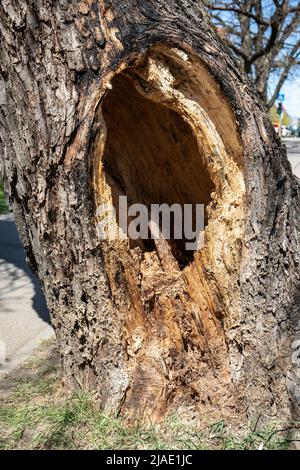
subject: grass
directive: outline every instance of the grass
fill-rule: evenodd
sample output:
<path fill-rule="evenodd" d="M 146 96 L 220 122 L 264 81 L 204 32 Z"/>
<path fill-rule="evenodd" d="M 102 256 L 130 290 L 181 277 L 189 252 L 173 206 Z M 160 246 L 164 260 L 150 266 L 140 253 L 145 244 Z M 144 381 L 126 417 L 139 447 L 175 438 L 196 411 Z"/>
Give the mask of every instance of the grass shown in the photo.
<path fill-rule="evenodd" d="M 8 212 L 8 208 L 4 197 L 4 193 L 3 184 L 1 180 L 0 181 L 0 214 L 3 214 Z"/>
<path fill-rule="evenodd" d="M 170 449 L 174 450 L 211 449 L 290 449 L 297 436 L 297 423 L 287 426 L 277 423 L 261 426 L 257 431 L 258 426 L 249 425 L 248 429 L 233 430 L 230 425 L 223 420 L 198 426 L 183 422 L 176 416 L 169 416 L 162 424 L 145 427 L 140 424 L 128 426 L 123 418 L 108 416 L 99 411 L 92 395 L 82 392 L 67 393 L 62 386 L 58 368 L 58 355 L 53 345 L 48 343 L 35 359 L 0 381 L 0 449 L 156 449 L 161 450 Z"/>

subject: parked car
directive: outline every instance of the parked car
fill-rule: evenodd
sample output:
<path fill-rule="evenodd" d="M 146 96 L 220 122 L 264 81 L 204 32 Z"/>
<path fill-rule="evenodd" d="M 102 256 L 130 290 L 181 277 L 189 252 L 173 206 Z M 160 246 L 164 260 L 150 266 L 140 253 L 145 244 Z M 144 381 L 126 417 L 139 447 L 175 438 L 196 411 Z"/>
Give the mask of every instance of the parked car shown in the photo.
<path fill-rule="evenodd" d="M 291 132 L 287 126 L 283 125 L 281 127 L 281 133 L 282 137 L 287 137 L 291 136 Z"/>
<path fill-rule="evenodd" d="M 300 129 L 299 127 L 295 125 L 296 126 L 290 126 L 289 129 L 291 133 L 291 136 L 298 137 L 300 137 Z"/>
<path fill-rule="evenodd" d="M 292 133 L 290 129 L 287 126 L 283 125 L 281 127 L 281 136 L 284 137 L 288 137 L 292 135 Z M 273 123 L 273 126 L 276 132 L 279 133 L 279 124 L 277 123 Z"/>

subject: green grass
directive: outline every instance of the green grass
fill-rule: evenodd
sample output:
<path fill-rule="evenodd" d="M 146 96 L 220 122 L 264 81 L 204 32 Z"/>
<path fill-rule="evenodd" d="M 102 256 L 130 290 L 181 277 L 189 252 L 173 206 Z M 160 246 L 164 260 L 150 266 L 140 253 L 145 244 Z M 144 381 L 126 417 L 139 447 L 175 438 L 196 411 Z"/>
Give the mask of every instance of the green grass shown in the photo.
<path fill-rule="evenodd" d="M 3 184 L 1 180 L 0 181 L 0 214 L 3 214 L 8 212 L 8 209 L 4 196 Z"/>
<path fill-rule="evenodd" d="M 293 442 L 297 437 L 298 423 L 293 423 L 285 426 L 281 423 L 274 423 L 259 427 L 252 424 L 245 428 L 234 429 L 225 420 L 197 425 L 183 422 L 178 416 L 169 416 L 161 425 L 150 425 L 146 427 L 139 424 L 129 426 L 124 418 L 105 415 L 99 410 L 93 397 L 89 394 L 82 392 L 69 393 L 62 387 L 59 373 L 57 369 L 58 355 L 53 356 L 53 352 L 48 356 L 44 354 L 4 380 L 0 381 L 0 449 L 159 449 L 157 450 L 228 449 L 290 449 Z"/>

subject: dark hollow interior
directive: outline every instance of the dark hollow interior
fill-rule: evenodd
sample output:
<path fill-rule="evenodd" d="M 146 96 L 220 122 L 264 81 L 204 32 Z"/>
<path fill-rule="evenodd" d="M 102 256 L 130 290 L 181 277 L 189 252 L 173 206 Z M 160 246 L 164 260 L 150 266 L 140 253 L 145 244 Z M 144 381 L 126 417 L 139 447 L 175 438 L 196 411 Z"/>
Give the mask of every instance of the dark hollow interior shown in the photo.
<path fill-rule="evenodd" d="M 147 205 L 154 204 L 203 204 L 207 206 L 211 200 L 211 193 L 214 187 L 195 137 L 190 127 L 179 114 L 163 105 L 151 101 L 142 96 L 136 89 L 131 80 L 124 75 L 118 74 L 112 82 L 112 88 L 105 97 L 102 108 L 103 115 L 107 128 L 107 138 L 103 162 L 106 181 L 111 187 L 114 205 L 118 214 L 118 195 L 127 195 L 129 204 L 140 203 Z M 193 251 L 185 251 L 185 240 L 169 240 L 173 254 L 182 268 L 187 265 L 193 258 Z M 143 240 L 137 241 L 131 240 L 131 247 L 139 246 L 143 251 L 150 251 L 156 249 L 153 240 Z"/>

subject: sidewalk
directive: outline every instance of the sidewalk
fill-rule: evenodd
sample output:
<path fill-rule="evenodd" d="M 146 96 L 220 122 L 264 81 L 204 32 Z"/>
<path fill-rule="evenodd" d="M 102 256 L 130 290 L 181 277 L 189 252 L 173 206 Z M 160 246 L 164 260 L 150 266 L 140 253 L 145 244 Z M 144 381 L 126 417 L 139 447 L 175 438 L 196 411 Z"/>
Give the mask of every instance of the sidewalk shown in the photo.
<path fill-rule="evenodd" d="M 295 175 L 299 178 L 300 178 L 300 138 L 292 137 L 283 139 L 283 141 L 286 146 L 288 155 L 288 158 L 292 166 L 293 171 Z"/>
<path fill-rule="evenodd" d="M 47 339 L 53 336 L 53 330 L 50 324 L 49 316 L 43 294 L 38 281 L 31 272 L 26 263 L 23 249 L 20 243 L 12 214 L 0 215 L 0 372 L 8 372 L 30 356 L 41 340 Z"/>

